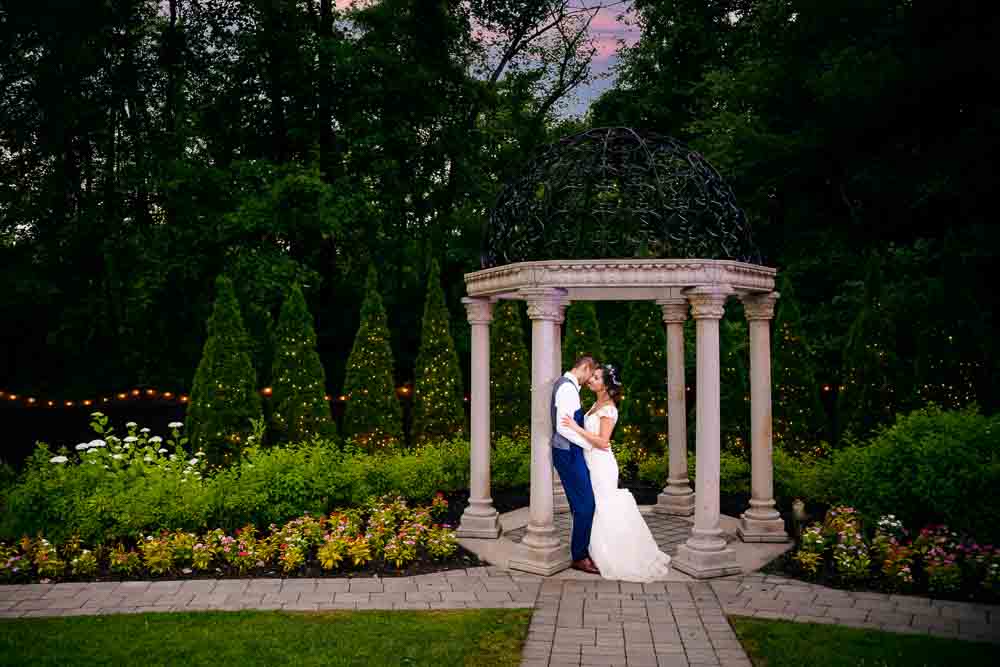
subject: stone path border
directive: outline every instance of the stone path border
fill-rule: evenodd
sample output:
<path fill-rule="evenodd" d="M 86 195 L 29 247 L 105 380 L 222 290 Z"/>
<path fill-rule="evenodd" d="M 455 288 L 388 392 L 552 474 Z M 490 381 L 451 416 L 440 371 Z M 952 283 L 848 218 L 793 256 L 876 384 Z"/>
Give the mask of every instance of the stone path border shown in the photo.
<path fill-rule="evenodd" d="M 730 615 L 809 622 L 1000 643 L 1000 606 L 935 600 L 918 597 L 842 591 L 776 576 L 759 574 L 741 575 L 704 582 L 664 582 L 637 584 L 602 580 L 545 578 L 490 566 L 400 578 L 249 579 L 0 585 L 0 617 L 37 617 L 150 612 L 259 609 L 276 610 L 534 608 L 522 658 L 522 667 L 619 665 L 689 667 L 704 665 L 747 667 L 751 664 L 726 617 Z"/>

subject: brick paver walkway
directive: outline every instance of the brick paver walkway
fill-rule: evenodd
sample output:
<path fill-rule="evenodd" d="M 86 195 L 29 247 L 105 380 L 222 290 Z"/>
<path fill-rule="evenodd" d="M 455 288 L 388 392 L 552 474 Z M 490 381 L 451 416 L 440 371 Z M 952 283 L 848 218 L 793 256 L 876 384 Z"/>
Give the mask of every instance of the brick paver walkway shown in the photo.
<path fill-rule="evenodd" d="M 678 517 L 648 512 L 644 512 L 643 516 L 654 538 L 662 551 L 673 556 L 677 547 L 685 541 L 690 535 L 692 523 L 688 520 Z M 559 534 L 563 544 L 568 544 L 571 536 L 572 521 L 570 512 L 554 515 L 554 525 Z M 521 541 L 526 532 L 526 528 L 520 528 L 515 530 L 505 532 L 504 536 L 515 541 Z M 732 535 L 723 535 L 728 541 L 736 538 Z"/>
<path fill-rule="evenodd" d="M 1000 643 L 1000 606 L 930 600 L 917 597 L 845 592 L 780 577 L 757 574 L 724 578 L 709 582 L 634 584 L 599 579 L 551 579 L 486 567 L 401 578 L 261 579 L 39 584 L 0 586 L 0 617 L 18 617 L 209 610 L 448 609 L 499 607 L 535 607 L 523 653 L 523 667 L 570 665 L 630 665 L 747 667 L 751 664 L 725 616 L 746 615 L 912 633 Z"/>

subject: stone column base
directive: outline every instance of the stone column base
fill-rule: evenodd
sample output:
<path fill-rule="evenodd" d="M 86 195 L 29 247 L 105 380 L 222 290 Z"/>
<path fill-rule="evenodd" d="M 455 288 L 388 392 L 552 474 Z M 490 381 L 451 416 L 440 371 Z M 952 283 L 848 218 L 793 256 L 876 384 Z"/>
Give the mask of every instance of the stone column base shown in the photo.
<path fill-rule="evenodd" d="M 750 512 L 745 512 L 741 517 L 740 523 L 737 529 L 737 534 L 743 542 L 786 542 L 789 538 L 785 530 L 784 522 L 779 515 L 771 518 L 760 519 L 750 516 Z"/>
<path fill-rule="evenodd" d="M 705 579 L 743 573 L 738 564 L 733 550 L 727 547 L 718 551 L 701 551 L 693 549 L 687 544 L 678 545 L 676 554 L 671 563 L 676 569 L 697 579 Z"/>
<path fill-rule="evenodd" d="M 501 528 L 499 520 L 499 514 L 493 509 L 491 514 L 471 514 L 468 507 L 461 517 L 459 526 L 456 531 L 456 536 L 462 538 L 497 539 L 501 533 Z"/>
<path fill-rule="evenodd" d="M 687 494 L 672 494 L 665 490 L 657 496 L 657 502 L 653 509 L 654 513 L 678 516 L 692 516 L 695 511 L 695 496 L 694 492 L 689 490 Z"/>
<path fill-rule="evenodd" d="M 522 542 L 517 545 L 516 551 L 510 558 L 507 566 L 511 569 L 544 576 L 550 576 L 570 567 L 572 561 L 568 545 L 558 545 L 554 547 L 537 548 L 526 545 Z"/>

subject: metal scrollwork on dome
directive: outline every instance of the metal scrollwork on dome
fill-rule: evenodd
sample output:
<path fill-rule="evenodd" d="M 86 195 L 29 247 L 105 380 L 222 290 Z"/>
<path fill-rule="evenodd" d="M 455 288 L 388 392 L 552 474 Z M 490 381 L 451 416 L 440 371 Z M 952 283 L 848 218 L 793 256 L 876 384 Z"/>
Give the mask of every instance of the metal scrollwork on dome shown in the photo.
<path fill-rule="evenodd" d="M 520 175 L 503 188 L 486 224 L 482 255 L 483 269 L 522 261 L 601 258 L 673 258 L 728 259 L 760 264 L 760 255 L 752 240 L 749 224 L 732 191 L 719 174 L 702 156 L 675 139 L 618 127 L 593 129 L 556 142 L 520 171 Z"/>

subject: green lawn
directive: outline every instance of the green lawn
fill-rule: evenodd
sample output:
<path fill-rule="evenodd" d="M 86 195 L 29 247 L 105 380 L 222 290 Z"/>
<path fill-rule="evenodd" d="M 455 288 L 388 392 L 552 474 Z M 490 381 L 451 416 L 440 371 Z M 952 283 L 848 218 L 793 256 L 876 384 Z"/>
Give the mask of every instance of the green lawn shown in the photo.
<path fill-rule="evenodd" d="M 507 666 L 519 664 L 521 647 L 530 619 L 531 609 L 487 609 L 426 612 L 412 611 L 302 612 L 228 612 L 176 613 L 0 620 L 0 665 L 185 665 L 240 665 L 429 665 L 440 667 L 451 665 Z"/>
<path fill-rule="evenodd" d="M 744 647 L 756 667 L 858 667 L 901 667 L 948 666 L 972 667 L 997 664 L 1000 659 L 1000 646 L 949 639 L 866 630 L 836 626 L 736 617 L 732 617 L 731 621 Z"/>

